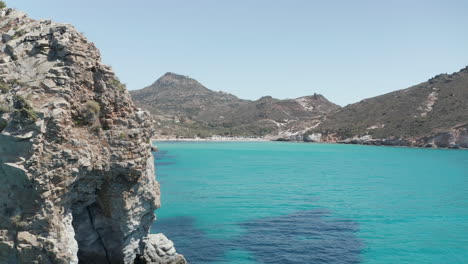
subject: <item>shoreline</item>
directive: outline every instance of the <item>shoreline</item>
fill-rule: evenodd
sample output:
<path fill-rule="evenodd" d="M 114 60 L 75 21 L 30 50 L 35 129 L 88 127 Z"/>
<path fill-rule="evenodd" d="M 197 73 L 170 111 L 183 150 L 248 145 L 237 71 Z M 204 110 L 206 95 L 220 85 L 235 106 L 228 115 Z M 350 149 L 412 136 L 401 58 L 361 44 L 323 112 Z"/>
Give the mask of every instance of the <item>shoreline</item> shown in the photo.
<path fill-rule="evenodd" d="M 286 142 L 295 143 L 318 144 L 325 144 L 348 145 L 368 146 L 373 147 L 393 147 L 398 148 L 421 149 L 429 149 L 452 150 L 468 150 L 468 148 L 464 148 L 462 147 L 458 148 L 442 147 L 430 147 L 418 146 L 396 145 L 372 144 L 359 143 L 339 142 L 317 142 L 295 141 L 286 141 L 278 140 L 263 138 L 255 138 L 233 137 L 215 137 L 213 138 L 165 138 L 153 139 L 151 140 L 153 144 L 156 142 Z"/>
<path fill-rule="evenodd" d="M 211 138 L 156 138 L 152 139 L 152 142 L 205 142 L 267 142 L 272 141 L 272 140 L 264 138 L 260 138 L 234 137 L 213 137 Z"/>

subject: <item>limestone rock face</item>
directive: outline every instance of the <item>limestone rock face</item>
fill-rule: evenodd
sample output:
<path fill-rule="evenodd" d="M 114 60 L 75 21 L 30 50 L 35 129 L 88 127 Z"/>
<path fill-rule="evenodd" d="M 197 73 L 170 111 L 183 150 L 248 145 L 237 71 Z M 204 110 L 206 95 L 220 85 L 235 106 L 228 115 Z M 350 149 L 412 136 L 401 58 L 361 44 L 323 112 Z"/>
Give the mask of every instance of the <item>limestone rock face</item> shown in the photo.
<path fill-rule="evenodd" d="M 70 25 L 54 23 L 48 20 L 32 20 L 22 12 L 11 9 L 1 9 L 0 15 L 0 263 L 172 263 L 173 259 L 179 259 L 179 263 L 185 263 L 183 256 L 176 254 L 172 246 L 166 250 L 168 241 L 163 239 L 156 240 L 148 236 L 150 226 L 155 219 L 154 210 L 159 207 L 159 186 L 155 179 L 150 140 L 153 132 L 148 113 L 136 109 L 127 91 L 115 76 L 110 67 L 102 65 L 98 49 Z"/>
<path fill-rule="evenodd" d="M 182 264 L 186 263 L 186 262 L 182 255 L 177 254 L 172 241 L 168 240 L 163 234 L 153 234 L 148 236 L 148 237 L 145 241 L 146 247 L 144 251 L 146 253 L 138 259 L 139 263 L 163 263 L 178 264 Z"/>

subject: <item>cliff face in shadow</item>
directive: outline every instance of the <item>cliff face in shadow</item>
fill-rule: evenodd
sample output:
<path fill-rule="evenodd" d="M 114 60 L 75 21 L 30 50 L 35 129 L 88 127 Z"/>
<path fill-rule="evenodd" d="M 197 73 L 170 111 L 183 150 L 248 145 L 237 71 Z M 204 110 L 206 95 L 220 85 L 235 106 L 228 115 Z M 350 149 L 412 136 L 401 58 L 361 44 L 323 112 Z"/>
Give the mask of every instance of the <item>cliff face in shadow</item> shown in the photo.
<path fill-rule="evenodd" d="M 159 206 L 159 184 L 155 181 L 150 141 L 153 130 L 148 114 L 135 108 L 127 91 L 108 66 L 102 65 L 99 52 L 95 46 L 69 25 L 55 23 L 48 20 L 32 20 L 19 10 L 0 9 L 0 161 L 0 263 L 186 263 L 182 256 L 177 254 L 171 242 L 161 234 L 148 236 L 150 226 L 155 219 L 154 212 Z"/>

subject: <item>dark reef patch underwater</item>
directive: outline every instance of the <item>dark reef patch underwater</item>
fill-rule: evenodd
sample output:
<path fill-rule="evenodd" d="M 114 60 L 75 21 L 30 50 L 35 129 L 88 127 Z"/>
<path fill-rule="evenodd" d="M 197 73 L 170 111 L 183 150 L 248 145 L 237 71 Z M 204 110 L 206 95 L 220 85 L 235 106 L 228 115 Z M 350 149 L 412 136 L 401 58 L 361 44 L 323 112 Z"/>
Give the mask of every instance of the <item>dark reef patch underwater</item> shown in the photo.
<path fill-rule="evenodd" d="M 358 224 L 352 220 L 334 218 L 329 211 L 322 209 L 315 209 L 311 210 L 301 210 L 285 215 L 252 219 L 236 224 L 247 232 L 229 239 L 214 238 L 195 226 L 196 218 L 191 216 L 180 216 L 158 220 L 152 226 L 151 233 L 157 233 L 162 231 L 176 243 L 178 251 L 186 257 L 191 263 L 220 263 L 229 251 L 246 251 L 250 253 L 251 260 L 256 263 L 289 264 L 318 263 L 336 263 L 351 264 L 360 262 L 360 253 L 362 249 L 362 242 L 355 234 L 358 230 Z M 160 151 L 155 153 L 157 168 L 176 164 L 177 155 L 169 155 L 169 151 Z M 312 197 L 307 202 L 317 201 L 317 197 Z M 162 178 L 169 175 L 161 174 Z M 188 168 L 178 168 L 184 171 Z M 173 192 L 175 196 L 179 192 Z"/>
<path fill-rule="evenodd" d="M 247 229 L 246 233 L 237 238 L 231 240 L 213 239 L 194 226 L 194 217 L 179 217 L 166 219 L 158 221 L 152 226 L 152 231 L 164 230 L 164 233 L 171 237 L 178 247 L 179 252 L 193 263 L 199 263 L 218 262 L 229 250 L 246 250 L 252 253 L 256 262 L 261 263 L 293 264 L 314 263 L 359 263 L 362 244 L 355 234 L 359 226 L 353 221 L 345 219 L 333 219 L 328 212 L 321 210 L 306 210 L 283 216 L 256 219 L 238 224 Z"/>

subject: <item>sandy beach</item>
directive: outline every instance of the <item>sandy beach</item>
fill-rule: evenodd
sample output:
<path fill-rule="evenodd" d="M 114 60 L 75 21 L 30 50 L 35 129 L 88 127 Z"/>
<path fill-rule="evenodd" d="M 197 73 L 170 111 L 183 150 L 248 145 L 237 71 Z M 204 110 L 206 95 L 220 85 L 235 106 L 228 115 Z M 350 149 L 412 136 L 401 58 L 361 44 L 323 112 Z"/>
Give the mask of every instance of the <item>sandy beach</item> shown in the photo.
<path fill-rule="evenodd" d="M 212 136 L 214 137 L 204 138 L 177 138 L 173 137 L 155 138 L 151 140 L 154 142 L 169 141 L 190 142 L 206 141 L 223 142 L 244 142 L 251 141 L 255 142 L 262 141 L 270 141 L 270 139 L 257 137 L 232 137 Z"/>

